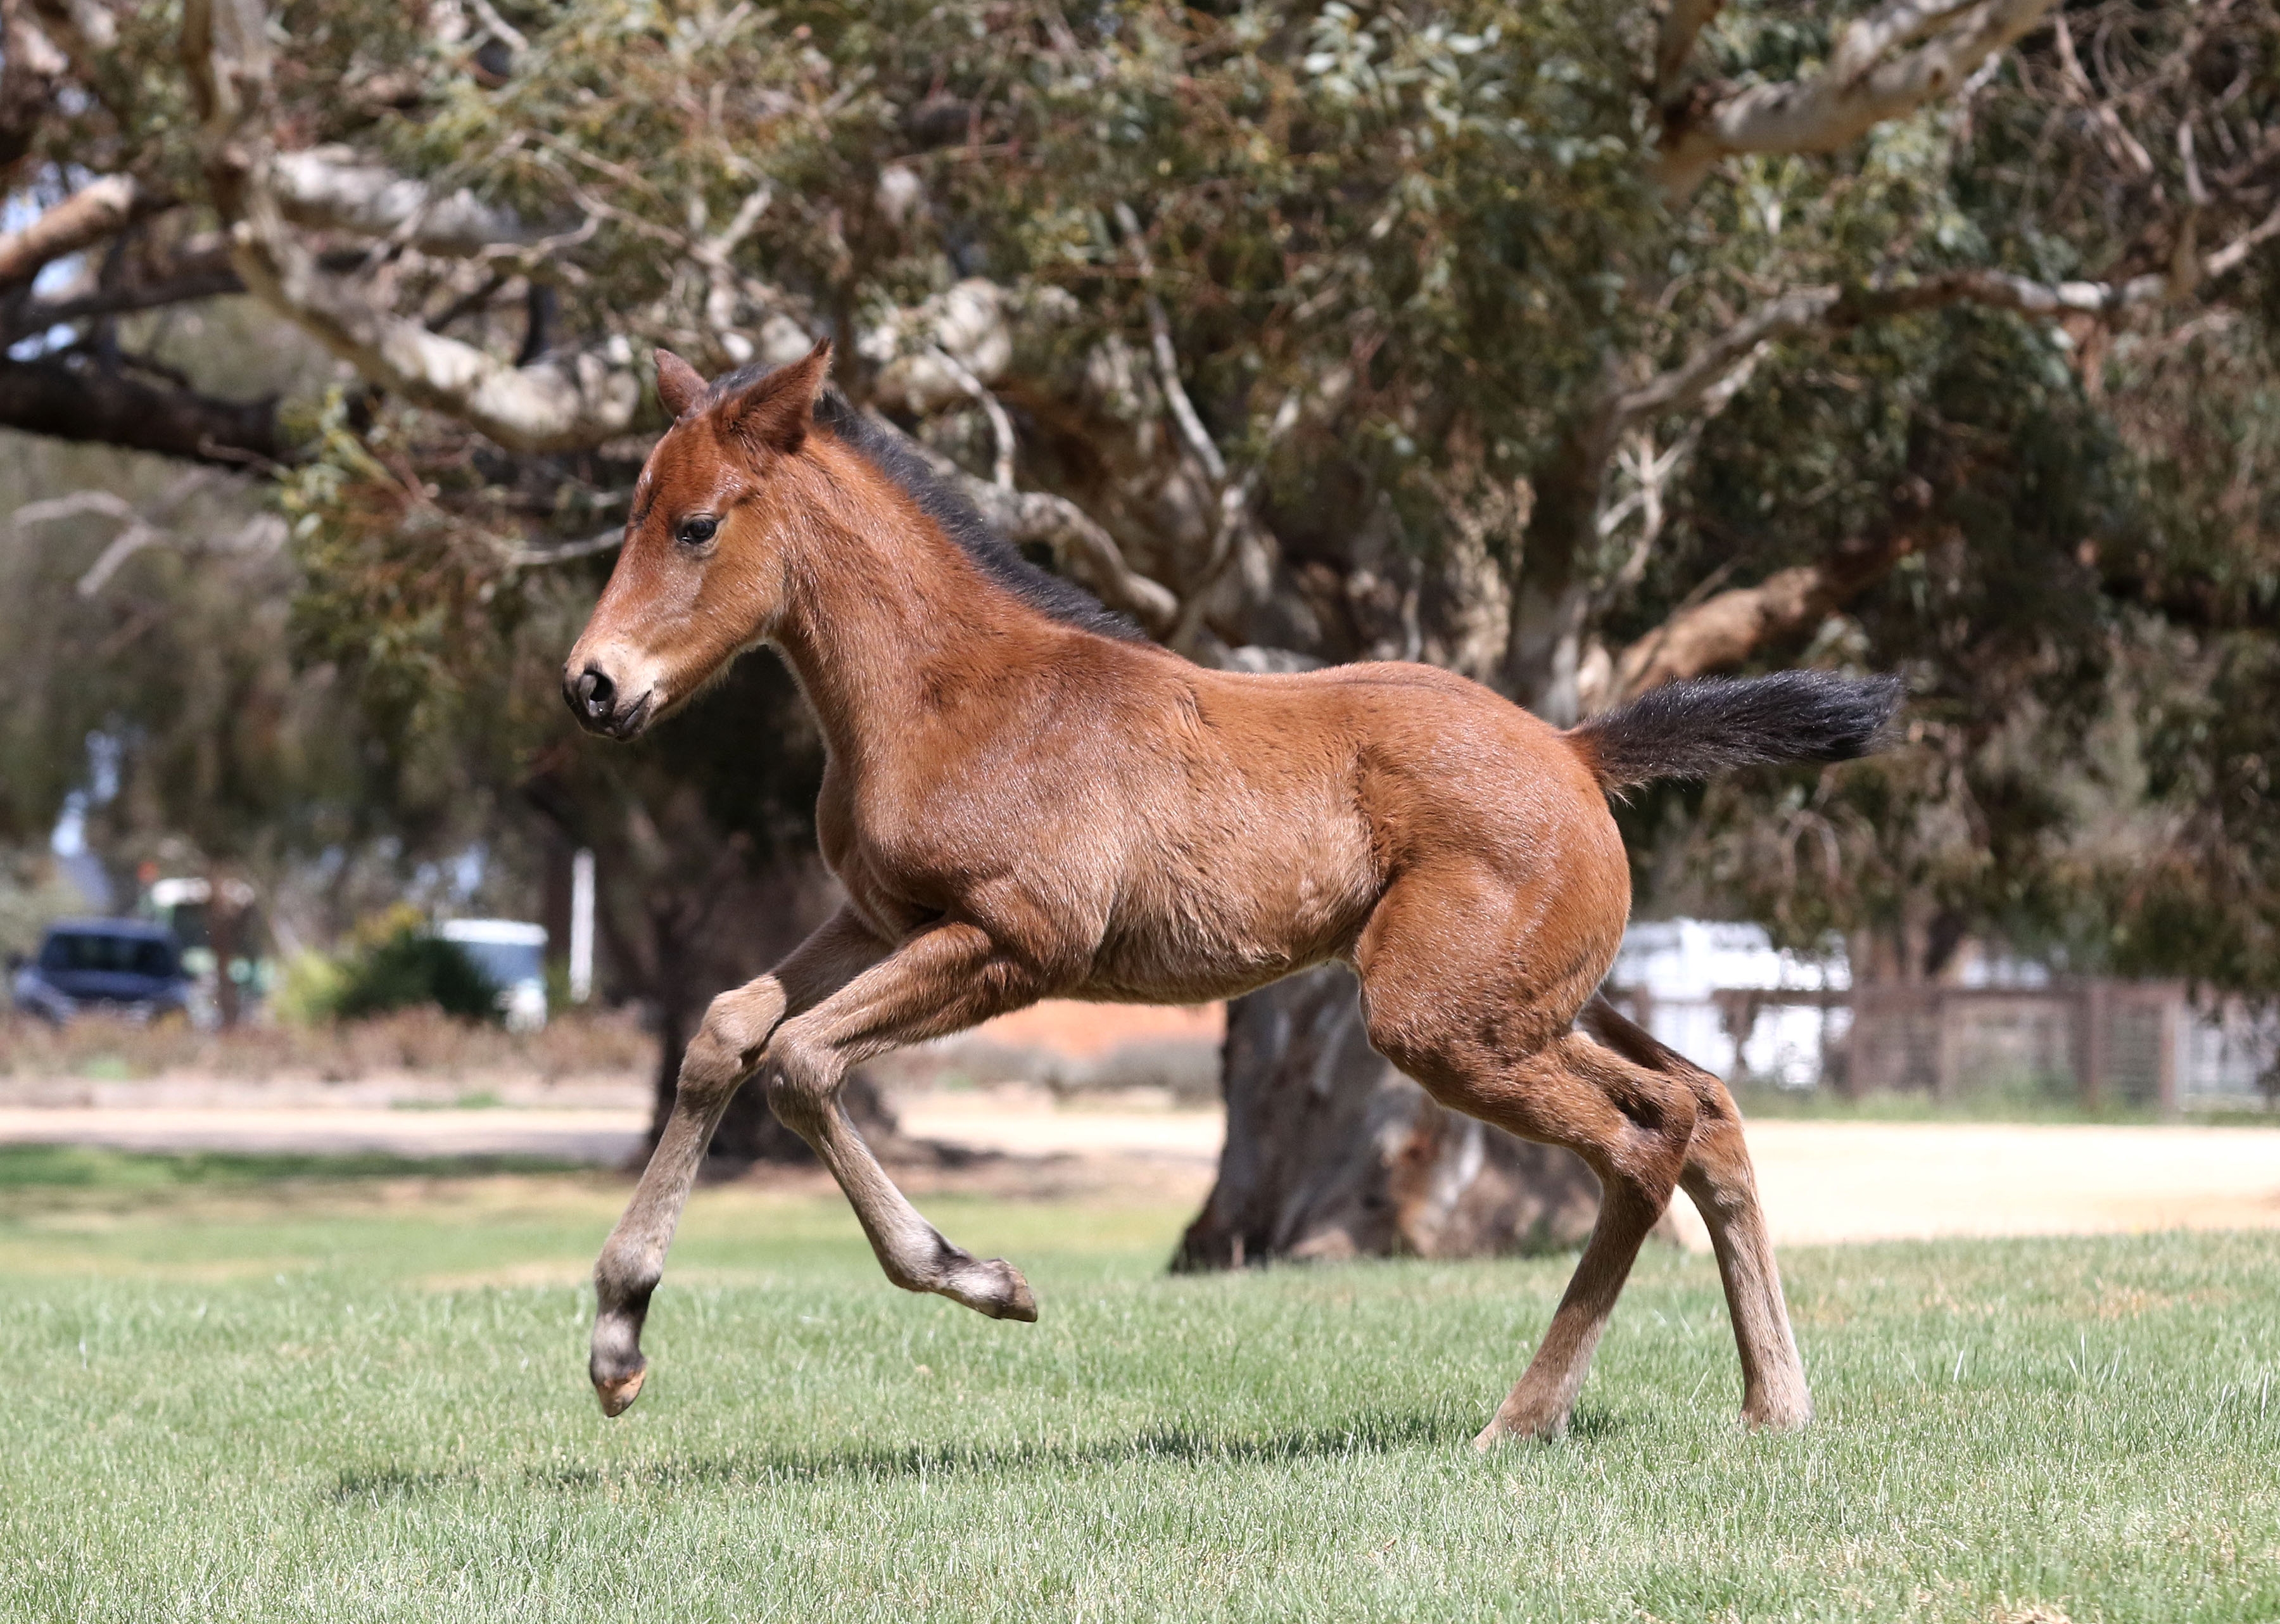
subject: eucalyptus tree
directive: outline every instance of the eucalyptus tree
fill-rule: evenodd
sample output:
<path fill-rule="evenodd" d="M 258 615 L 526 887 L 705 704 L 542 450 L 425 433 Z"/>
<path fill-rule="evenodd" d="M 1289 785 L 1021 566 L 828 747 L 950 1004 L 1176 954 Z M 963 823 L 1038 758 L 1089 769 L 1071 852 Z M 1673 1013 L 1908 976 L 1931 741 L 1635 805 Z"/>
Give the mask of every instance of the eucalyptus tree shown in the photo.
<path fill-rule="evenodd" d="M 1630 817 L 1661 889 L 1741 900 L 1796 937 L 1863 930 L 1913 974 L 1970 928 L 2044 935 L 2079 952 L 2272 989 L 2274 857 L 2258 818 L 2276 563 L 2257 478 L 2268 441 L 2268 242 L 2280 229 L 2271 5 L 1893 0 L 1855 9 L 1578 0 L 1542 6 L 999 2 L 743 6 L 381 0 L 1 0 L 0 164 L 38 213 L 0 242 L 0 422 L 278 471 L 312 639 L 343 648 L 405 727 L 444 732 L 462 692 L 532 783 L 589 783 L 585 824 L 632 832 L 684 766 L 571 762 L 544 710 L 543 635 L 595 588 L 657 409 L 645 355 L 662 343 L 712 370 L 839 340 L 843 389 L 913 437 L 1008 535 L 1195 659 L 1264 668 L 1387 656 L 1447 664 L 1568 720 L 1675 677 L 1768 661 L 1902 665 L 1918 688 L 1911 748 L 1882 763 L 1644 801 Z M 134 342 L 138 321 L 238 292 L 335 357 L 342 383 L 308 410 L 173 378 Z M 720 840 L 743 819 L 793 844 L 813 742 L 787 729 L 774 767 L 682 801 Z M 684 723 L 692 756 L 736 722 L 720 706 Z M 704 864 L 685 898 L 727 894 Z"/>

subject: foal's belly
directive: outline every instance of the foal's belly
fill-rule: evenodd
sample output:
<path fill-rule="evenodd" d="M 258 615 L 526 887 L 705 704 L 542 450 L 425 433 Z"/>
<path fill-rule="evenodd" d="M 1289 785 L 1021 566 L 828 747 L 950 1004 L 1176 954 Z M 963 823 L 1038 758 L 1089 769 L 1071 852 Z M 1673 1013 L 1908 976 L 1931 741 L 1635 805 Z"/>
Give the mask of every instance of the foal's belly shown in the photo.
<path fill-rule="evenodd" d="M 1095 953 L 1083 996 L 1121 1001 L 1188 1003 L 1236 996 L 1312 966 L 1347 954 L 1380 893 L 1366 828 L 1352 809 L 1283 808 L 1272 817 L 1227 816 L 1134 855 Z"/>

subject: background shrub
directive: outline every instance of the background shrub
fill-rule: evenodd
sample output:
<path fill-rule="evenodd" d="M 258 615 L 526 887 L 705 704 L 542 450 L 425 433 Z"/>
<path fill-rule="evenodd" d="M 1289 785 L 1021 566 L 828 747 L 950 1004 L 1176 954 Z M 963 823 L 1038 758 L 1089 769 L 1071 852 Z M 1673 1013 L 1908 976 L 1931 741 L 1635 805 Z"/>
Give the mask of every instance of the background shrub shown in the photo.
<path fill-rule="evenodd" d="M 352 1020 L 430 1004 L 454 1016 L 474 1020 L 498 1020 L 497 988 L 458 945 L 434 935 L 416 910 L 401 905 L 359 926 L 343 958 L 325 1012 L 338 1020 Z"/>

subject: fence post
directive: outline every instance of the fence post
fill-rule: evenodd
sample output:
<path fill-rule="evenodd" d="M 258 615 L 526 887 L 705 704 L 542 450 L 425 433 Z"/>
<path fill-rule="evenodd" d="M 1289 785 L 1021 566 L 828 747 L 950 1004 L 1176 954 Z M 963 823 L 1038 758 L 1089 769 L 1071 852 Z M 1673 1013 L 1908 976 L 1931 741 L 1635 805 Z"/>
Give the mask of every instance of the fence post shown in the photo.
<path fill-rule="evenodd" d="M 1955 1029 L 1958 1003 L 1946 996 L 1946 989 L 1936 985 L 1926 988 L 1927 1000 L 1931 1010 L 1934 1034 L 1933 1054 L 1933 1092 L 1935 1100 L 1945 1104 L 1954 1097 L 1957 1082 L 1957 1035 Z"/>
<path fill-rule="evenodd" d="M 2180 1038 L 2183 1031 L 2183 990 L 2175 983 L 2161 983 L 2158 989 L 2158 1027 L 2157 1095 L 2159 1112 L 2166 1118 L 2178 1114 Z"/>
<path fill-rule="evenodd" d="M 1873 1005 L 1872 982 L 1865 983 L 1856 977 L 1849 989 L 1851 1020 L 1846 1036 L 1846 1071 L 1845 1092 L 1848 1098 L 1860 1099 L 1870 1091 L 1868 1026 Z"/>
<path fill-rule="evenodd" d="M 2084 1111 L 2094 1113 L 2102 1096 L 2107 1061 L 2109 1016 L 2107 982 L 2101 978 L 2090 978 L 2084 983 L 2081 1007 L 2082 1024 L 2081 1062 L 2077 1082 Z"/>

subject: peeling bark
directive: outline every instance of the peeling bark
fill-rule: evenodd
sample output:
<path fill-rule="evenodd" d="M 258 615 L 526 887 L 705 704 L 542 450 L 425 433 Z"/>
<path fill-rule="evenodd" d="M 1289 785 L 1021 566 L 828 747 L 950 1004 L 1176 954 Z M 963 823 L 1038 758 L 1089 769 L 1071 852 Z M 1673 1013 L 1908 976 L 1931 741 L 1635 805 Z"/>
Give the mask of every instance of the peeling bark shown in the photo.
<path fill-rule="evenodd" d="M 466 189 L 440 196 L 425 184 L 361 158 L 353 150 L 333 147 L 277 154 L 270 164 L 269 179 L 283 217 L 299 227 L 344 230 L 365 237 L 394 239 L 436 257 L 473 257 L 494 247 L 523 242 L 529 235 L 515 213 L 484 204 Z"/>
<path fill-rule="evenodd" d="M 289 212 L 276 176 L 294 163 L 277 155 L 266 121 L 271 112 L 271 65 L 265 12 L 258 0 L 190 0 L 184 12 L 183 58 L 198 103 L 209 195 L 230 230 L 234 262 L 248 289 L 272 309 L 305 329 L 366 379 L 426 407 L 452 415 L 509 450 L 539 452 L 590 449 L 632 427 L 643 397 L 629 350 L 621 358 L 593 350 L 519 367 L 370 302 L 348 280 L 327 273 L 288 223 Z"/>

